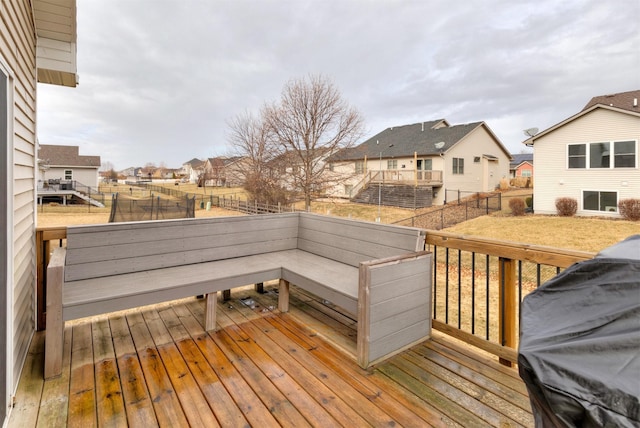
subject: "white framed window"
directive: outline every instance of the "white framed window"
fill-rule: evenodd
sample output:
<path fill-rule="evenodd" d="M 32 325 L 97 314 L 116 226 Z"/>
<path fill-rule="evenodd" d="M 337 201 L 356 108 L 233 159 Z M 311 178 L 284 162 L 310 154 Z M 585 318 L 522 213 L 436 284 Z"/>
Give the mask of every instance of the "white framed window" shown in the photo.
<path fill-rule="evenodd" d="M 637 168 L 637 140 L 627 140 L 625 141 L 608 141 L 588 143 L 568 144 L 567 149 L 567 169 L 600 169 L 623 168 Z"/>
<path fill-rule="evenodd" d="M 615 191 L 587 190 L 583 190 L 582 197 L 583 209 L 587 211 L 612 212 L 618 212 L 617 206 L 618 204 L 618 193 Z"/>
<path fill-rule="evenodd" d="M 355 172 L 356 174 L 360 174 L 364 173 L 364 161 L 356 161 L 355 164 Z"/>
<path fill-rule="evenodd" d="M 387 161 L 387 169 L 390 170 L 396 170 L 397 168 L 397 159 L 390 159 L 388 160 Z"/>
<path fill-rule="evenodd" d="M 453 166 L 452 173 L 458 175 L 463 175 L 464 173 L 464 158 L 453 158 Z"/>
<path fill-rule="evenodd" d="M 73 170 L 65 170 L 64 173 L 64 179 L 67 180 L 73 180 Z"/>

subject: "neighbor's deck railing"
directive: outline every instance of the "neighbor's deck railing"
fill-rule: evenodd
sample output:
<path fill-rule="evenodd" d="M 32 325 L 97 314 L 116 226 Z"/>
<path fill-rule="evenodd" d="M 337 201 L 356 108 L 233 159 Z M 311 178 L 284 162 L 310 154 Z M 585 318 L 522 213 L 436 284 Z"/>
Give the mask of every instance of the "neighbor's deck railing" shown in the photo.
<path fill-rule="evenodd" d="M 593 258 L 593 253 L 539 246 L 461 235 L 439 231 L 428 230 L 426 237 L 427 249 L 434 253 L 433 302 L 433 328 L 493 354 L 506 364 L 517 361 L 517 346 L 520 304 L 525 295 L 573 263 Z M 36 228 L 37 252 L 37 317 L 39 331 L 45 328 L 46 270 L 52 245 L 62 245 L 62 240 L 66 238 L 66 226 L 56 227 Z"/>

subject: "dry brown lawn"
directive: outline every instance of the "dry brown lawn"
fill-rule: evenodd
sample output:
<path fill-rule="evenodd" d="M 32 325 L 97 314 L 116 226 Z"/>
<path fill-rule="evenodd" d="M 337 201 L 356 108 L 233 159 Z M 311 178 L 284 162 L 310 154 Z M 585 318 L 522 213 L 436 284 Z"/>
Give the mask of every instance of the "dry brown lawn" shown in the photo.
<path fill-rule="evenodd" d="M 470 220 L 447 229 L 447 231 L 461 234 L 487 237 L 509 241 L 568 249 L 597 252 L 635 234 L 640 234 L 640 222 L 635 222 L 613 219 L 578 217 L 567 217 L 532 215 L 516 217 L 498 213 L 493 215 L 485 216 Z"/>

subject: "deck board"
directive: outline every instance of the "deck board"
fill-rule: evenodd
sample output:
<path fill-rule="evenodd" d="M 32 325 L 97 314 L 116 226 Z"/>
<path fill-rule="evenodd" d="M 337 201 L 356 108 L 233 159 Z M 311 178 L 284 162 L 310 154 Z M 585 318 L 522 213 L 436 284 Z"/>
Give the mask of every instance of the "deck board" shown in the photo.
<path fill-rule="evenodd" d="M 193 298 L 70 322 L 65 329 L 62 377 L 43 381 L 43 334 L 36 332 L 21 379 L 8 427 L 63 426 L 221 426 L 225 427 L 332 426 L 534 426 L 526 389 L 514 369 L 501 366 L 497 361 L 443 334 L 435 333 L 433 338 L 368 370 L 360 369 L 355 360 L 355 321 L 338 308 L 292 286 L 290 313 L 282 314 L 277 309 L 277 289 L 266 283 L 263 295 L 248 287 L 232 290 L 230 301 L 218 301 L 217 332 L 206 332 L 203 325 L 206 300 Z"/>

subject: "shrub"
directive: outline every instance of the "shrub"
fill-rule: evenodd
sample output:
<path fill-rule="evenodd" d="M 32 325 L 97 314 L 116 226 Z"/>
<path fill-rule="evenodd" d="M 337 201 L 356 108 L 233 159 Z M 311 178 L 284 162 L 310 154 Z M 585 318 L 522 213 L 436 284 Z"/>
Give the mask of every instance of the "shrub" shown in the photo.
<path fill-rule="evenodd" d="M 532 208 L 533 206 L 533 197 L 531 196 L 525 198 L 525 204 L 527 208 Z"/>
<path fill-rule="evenodd" d="M 555 203 L 558 215 L 561 216 L 566 216 L 568 217 L 576 215 L 578 204 L 576 199 L 567 197 L 562 197 L 556 199 Z"/>
<path fill-rule="evenodd" d="M 512 198 L 509 202 L 509 206 L 513 215 L 516 216 L 523 216 L 525 213 L 525 203 L 523 199 L 519 198 Z"/>
<path fill-rule="evenodd" d="M 509 188 L 510 183 L 508 178 L 502 178 L 500 181 L 499 186 L 500 190 L 508 190 Z"/>
<path fill-rule="evenodd" d="M 619 212 L 625 220 L 636 221 L 640 220 L 640 199 L 624 199 L 619 201 L 618 206 Z"/>

